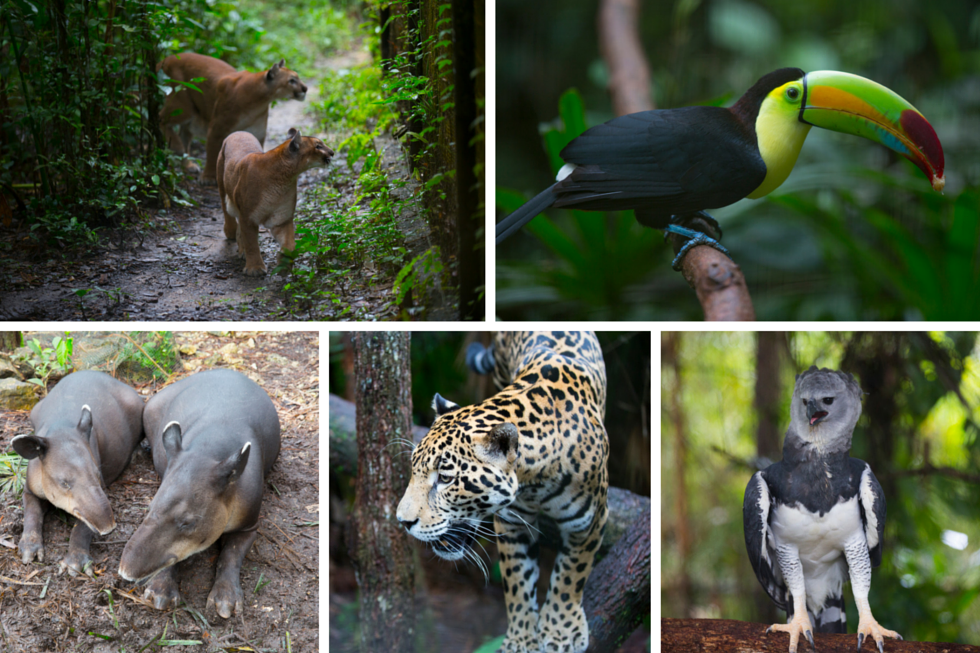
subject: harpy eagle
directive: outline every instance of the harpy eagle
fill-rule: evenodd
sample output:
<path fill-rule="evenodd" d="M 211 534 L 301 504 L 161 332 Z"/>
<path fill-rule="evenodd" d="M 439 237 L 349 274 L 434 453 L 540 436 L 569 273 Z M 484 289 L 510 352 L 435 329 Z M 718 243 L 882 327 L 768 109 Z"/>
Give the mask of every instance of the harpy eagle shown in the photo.
<path fill-rule="evenodd" d="M 882 489 L 867 463 L 849 456 L 853 431 L 861 413 L 861 390 L 851 374 L 813 367 L 797 376 L 791 407 L 791 421 L 785 437 L 782 460 L 753 475 L 746 489 L 743 506 L 744 535 L 749 558 L 759 581 L 776 605 L 787 613 L 787 624 L 774 624 L 765 632 L 782 631 L 790 633 L 790 653 L 795 653 L 801 633 L 814 646 L 812 632 L 847 632 L 842 583 L 849 577 L 859 615 L 858 650 L 868 636 L 876 642 L 879 653 L 883 653 L 883 637 L 902 638 L 898 633 L 882 628 L 874 618 L 868 601 L 872 567 L 880 566 L 886 506 Z"/>

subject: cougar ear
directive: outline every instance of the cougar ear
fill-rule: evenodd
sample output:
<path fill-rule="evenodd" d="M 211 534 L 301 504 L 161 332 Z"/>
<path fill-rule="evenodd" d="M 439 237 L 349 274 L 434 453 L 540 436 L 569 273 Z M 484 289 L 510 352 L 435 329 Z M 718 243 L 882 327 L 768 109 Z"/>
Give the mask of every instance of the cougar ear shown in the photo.
<path fill-rule="evenodd" d="M 289 133 L 291 139 L 289 147 L 290 152 L 295 153 L 300 150 L 301 142 L 301 134 L 298 130 L 294 128 L 290 128 Z"/>
<path fill-rule="evenodd" d="M 272 66 L 267 73 L 266 76 L 267 81 L 271 81 L 274 79 L 280 68 L 284 67 L 284 59 L 279 60 L 281 61 Z"/>

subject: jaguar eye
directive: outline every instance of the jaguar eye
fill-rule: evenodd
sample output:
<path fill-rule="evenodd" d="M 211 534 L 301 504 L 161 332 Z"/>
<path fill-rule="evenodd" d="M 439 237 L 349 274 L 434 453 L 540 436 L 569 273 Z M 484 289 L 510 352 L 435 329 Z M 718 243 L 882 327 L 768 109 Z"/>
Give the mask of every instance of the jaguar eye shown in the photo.
<path fill-rule="evenodd" d="M 439 476 L 439 482 L 446 485 L 451 484 L 455 479 L 456 477 L 440 473 Z"/>
<path fill-rule="evenodd" d="M 822 400 L 825 405 L 830 405 L 833 403 L 834 399 L 833 397 L 827 397 Z"/>

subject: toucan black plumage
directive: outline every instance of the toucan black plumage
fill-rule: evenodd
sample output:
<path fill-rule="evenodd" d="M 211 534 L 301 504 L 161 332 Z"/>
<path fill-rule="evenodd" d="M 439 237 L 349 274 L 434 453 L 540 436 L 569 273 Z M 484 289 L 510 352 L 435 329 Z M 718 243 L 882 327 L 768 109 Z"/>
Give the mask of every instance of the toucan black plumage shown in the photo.
<path fill-rule="evenodd" d="M 874 82 L 851 74 L 827 71 L 806 74 L 798 68 L 783 68 L 763 76 L 730 108 L 701 106 L 627 114 L 588 130 L 570 142 L 560 154 L 565 163 L 555 183 L 496 225 L 497 245 L 550 206 L 602 211 L 633 209 L 640 224 L 691 238 L 675 259 L 675 270 L 690 245 L 704 242 L 725 251 L 715 240 L 683 226 L 697 215 L 718 226 L 705 210 L 726 206 L 744 198 L 760 198 L 778 187 L 790 173 L 811 125 L 863 136 L 905 155 L 923 170 L 937 191 L 945 185 L 943 151 L 933 128 L 917 110 L 895 93 Z"/>

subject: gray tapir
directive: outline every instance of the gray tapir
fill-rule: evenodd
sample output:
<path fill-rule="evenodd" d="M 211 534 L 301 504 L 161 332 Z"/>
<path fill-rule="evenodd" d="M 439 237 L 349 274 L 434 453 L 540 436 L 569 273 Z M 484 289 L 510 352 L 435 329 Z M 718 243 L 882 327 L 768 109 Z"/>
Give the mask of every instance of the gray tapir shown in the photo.
<path fill-rule="evenodd" d="M 24 529 L 18 546 L 23 563 L 44 559 L 42 533 L 44 513 L 49 502 L 80 519 L 71 532 L 67 556 L 59 563 L 62 572 L 67 568 L 72 576 L 83 571 L 91 575 L 90 543 L 96 531 L 104 536 L 115 528 L 115 520 L 103 488 L 117 478 L 129 463 L 132 453 L 142 438 L 142 416 L 144 402 L 134 389 L 103 372 L 80 371 L 65 376 L 33 409 L 30 416 L 35 434 L 18 436 L 11 441 L 15 451 L 29 460 L 26 486 L 23 493 L 24 511 Z"/>
<path fill-rule="evenodd" d="M 230 370 L 212 370 L 195 374 L 161 390 L 148 401 L 144 413 L 144 428 L 152 447 L 154 466 L 162 481 L 146 517 L 124 548 L 118 572 L 129 581 L 150 581 L 143 595 L 160 611 L 176 607 L 179 597 L 175 564 L 208 547 L 221 537 L 222 545 L 214 583 L 206 603 L 225 619 L 242 609 L 243 593 L 240 584 L 240 570 L 244 559 L 256 537 L 264 481 L 278 455 L 280 446 L 280 421 L 271 399 L 259 386 L 244 375 Z"/>

